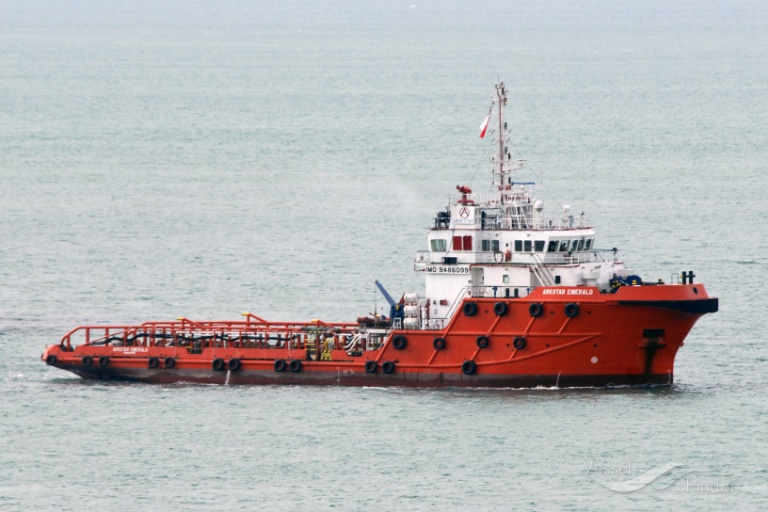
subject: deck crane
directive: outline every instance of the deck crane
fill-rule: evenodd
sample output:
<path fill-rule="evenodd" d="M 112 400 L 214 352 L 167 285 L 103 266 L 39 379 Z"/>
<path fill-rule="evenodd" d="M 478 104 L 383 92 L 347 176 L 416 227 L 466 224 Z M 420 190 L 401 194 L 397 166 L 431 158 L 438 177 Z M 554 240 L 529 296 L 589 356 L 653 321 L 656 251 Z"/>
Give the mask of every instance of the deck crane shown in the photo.
<path fill-rule="evenodd" d="M 377 287 L 385 298 L 390 306 L 390 319 L 394 324 L 396 318 L 402 319 L 404 316 L 404 295 L 399 302 L 395 302 L 395 301 L 380 282 L 376 278 L 375 283 Z"/>

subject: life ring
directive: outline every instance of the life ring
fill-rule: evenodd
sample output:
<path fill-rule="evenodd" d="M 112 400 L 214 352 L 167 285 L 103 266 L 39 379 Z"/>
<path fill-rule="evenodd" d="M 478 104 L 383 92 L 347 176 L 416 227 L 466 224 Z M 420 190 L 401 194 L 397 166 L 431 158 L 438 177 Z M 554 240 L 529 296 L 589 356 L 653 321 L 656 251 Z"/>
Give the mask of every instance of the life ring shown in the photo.
<path fill-rule="evenodd" d="M 222 358 L 217 358 L 212 361 L 212 366 L 213 370 L 218 371 L 220 371 L 224 370 L 225 366 L 225 362 Z"/>
<path fill-rule="evenodd" d="M 476 344 L 478 348 L 483 349 L 488 347 L 490 339 L 486 336 L 478 336 L 476 340 Z"/>
<path fill-rule="evenodd" d="M 229 360 L 228 365 L 229 370 L 234 371 L 238 371 L 241 367 L 241 360 L 236 358 L 234 358 Z"/>
<path fill-rule="evenodd" d="M 91 356 L 83 356 L 81 360 L 82 366 L 86 367 L 90 367 L 92 365 L 93 361 Z"/>
<path fill-rule="evenodd" d="M 174 358 L 170 357 L 166 358 L 165 357 L 164 364 L 165 368 L 167 369 L 171 369 L 175 367 L 176 362 Z"/>
<path fill-rule="evenodd" d="M 395 349 L 400 350 L 404 349 L 407 345 L 407 340 L 405 336 L 401 335 L 398 335 L 393 338 L 393 345 Z"/>
<path fill-rule="evenodd" d="M 446 342 L 445 338 L 440 337 L 433 339 L 433 348 L 436 350 L 443 350 L 446 346 Z"/>
<path fill-rule="evenodd" d="M 394 363 L 390 361 L 383 362 L 382 369 L 385 374 L 390 374 L 394 372 L 395 368 L 395 363 Z"/>
<path fill-rule="evenodd" d="M 109 357 L 105 356 L 101 356 L 98 360 L 98 366 L 103 368 L 108 366 L 110 361 Z"/>
<path fill-rule="evenodd" d="M 522 337 L 516 337 L 513 342 L 513 346 L 518 350 L 525 348 L 527 343 L 526 338 Z"/>
<path fill-rule="evenodd" d="M 461 368 L 463 373 L 467 375 L 471 375 L 475 373 L 477 368 L 477 366 L 475 362 L 470 360 L 467 360 L 462 364 Z"/>
<path fill-rule="evenodd" d="M 579 305 L 575 303 L 570 303 L 565 306 L 564 311 L 566 316 L 570 318 L 572 318 L 576 317 L 579 313 Z"/>
<path fill-rule="evenodd" d="M 504 316 L 507 314 L 508 310 L 508 306 L 506 302 L 503 302 L 499 301 L 501 302 L 496 302 L 494 306 L 494 313 L 498 316 Z"/>
<path fill-rule="evenodd" d="M 290 371 L 294 373 L 300 372 L 302 368 L 302 364 L 301 360 L 296 359 L 291 361 L 289 365 Z"/>
<path fill-rule="evenodd" d="M 377 373 L 378 366 L 376 362 L 377 361 L 370 360 L 365 362 L 365 372 L 368 374 L 373 374 Z"/>
<path fill-rule="evenodd" d="M 46 364 L 52 366 L 56 364 L 57 360 L 57 356 L 52 354 L 50 354 L 46 359 Z"/>
<path fill-rule="evenodd" d="M 470 317 L 475 315 L 476 314 L 478 310 L 477 303 L 473 302 L 466 302 L 463 306 L 463 312 L 465 315 Z"/>
<path fill-rule="evenodd" d="M 529 312 L 531 317 L 540 317 L 543 312 L 543 307 L 541 303 L 531 303 L 529 307 Z"/>
<path fill-rule="evenodd" d="M 287 366 L 286 360 L 282 359 L 276 359 L 274 363 L 274 370 L 279 373 L 284 372 Z"/>

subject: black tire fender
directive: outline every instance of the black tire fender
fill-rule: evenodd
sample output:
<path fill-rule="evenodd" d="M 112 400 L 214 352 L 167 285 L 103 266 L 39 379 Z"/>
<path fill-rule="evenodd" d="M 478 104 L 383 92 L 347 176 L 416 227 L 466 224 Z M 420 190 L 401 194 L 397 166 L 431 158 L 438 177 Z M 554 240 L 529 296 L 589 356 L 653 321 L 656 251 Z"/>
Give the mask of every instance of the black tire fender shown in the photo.
<path fill-rule="evenodd" d="M 400 350 L 404 349 L 407 345 L 407 338 L 402 335 L 398 335 L 393 338 L 393 342 L 392 343 L 394 348 L 398 350 Z"/>

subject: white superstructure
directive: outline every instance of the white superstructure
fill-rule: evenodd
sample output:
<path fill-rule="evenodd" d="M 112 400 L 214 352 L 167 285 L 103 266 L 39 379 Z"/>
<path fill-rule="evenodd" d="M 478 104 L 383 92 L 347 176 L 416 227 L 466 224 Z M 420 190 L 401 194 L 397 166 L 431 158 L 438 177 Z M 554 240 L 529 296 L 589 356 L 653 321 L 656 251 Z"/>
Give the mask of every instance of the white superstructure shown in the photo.
<path fill-rule="evenodd" d="M 543 202 L 532 197 L 534 182 L 515 181 L 512 173 L 524 167 L 522 161 L 513 161 L 508 150 L 508 127 L 504 119 L 504 108 L 507 103 L 506 90 L 502 82 L 495 86 L 497 97 L 494 102 L 498 123 L 493 142 L 499 145 L 494 161 L 493 189 L 486 193 L 474 193 L 469 187 L 457 186 L 458 194 L 451 196 L 446 210 L 438 213 L 433 227 L 428 234 L 429 250 L 417 252 L 414 269 L 426 273 L 425 295 L 420 301 L 420 324 L 422 328 L 442 328 L 464 296 L 509 298 L 524 297 L 538 286 L 591 286 L 608 291 L 619 280 L 625 280 L 628 272 L 617 258 L 615 250 L 598 250 L 595 246 L 595 230 L 585 224 L 583 212 L 576 219 L 568 206 L 564 206 L 560 216 L 549 221 L 542 218 Z"/>

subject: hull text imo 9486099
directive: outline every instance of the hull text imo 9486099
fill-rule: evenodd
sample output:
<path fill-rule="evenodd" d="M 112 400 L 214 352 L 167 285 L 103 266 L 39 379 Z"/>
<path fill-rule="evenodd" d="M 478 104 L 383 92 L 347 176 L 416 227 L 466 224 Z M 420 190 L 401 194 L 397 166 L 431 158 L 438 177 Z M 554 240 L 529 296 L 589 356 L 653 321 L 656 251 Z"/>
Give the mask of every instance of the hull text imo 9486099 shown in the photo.
<path fill-rule="evenodd" d="M 562 216 L 554 220 L 542 220 L 543 203 L 531 197 L 533 182 L 518 181 L 512 174 L 523 166 L 510 157 L 504 111 L 507 100 L 505 86 L 497 83 L 493 121 L 493 187 L 481 194 L 461 185 L 445 211 L 439 211 L 428 234 L 428 250 L 417 252 L 414 269 L 425 274 L 425 294 L 406 293 L 396 302 L 379 286 L 391 305 L 390 317 L 362 317 L 353 322 L 274 322 L 249 313 L 234 321 L 205 321 L 180 318 L 174 321 L 152 321 L 137 325 L 102 325 L 77 327 L 43 352 L 42 359 L 50 365 L 89 379 L 116 379 L 161 383 L 182 382 L 246 384 L 324 384 L 357 386 L 560 387 L 657 384 L 672 384 L 675 355 L 699 316 L 718 310 L 718 299 L 709 297 L 703 285 L 694 283 L 692 271 L 673 276 L 672 281 L 647 283 L 627 269 L 614 251 L 595 248 L 595 231 L 563 207 Z M 483 137 L 492 115 L 481 126 Z"/>

